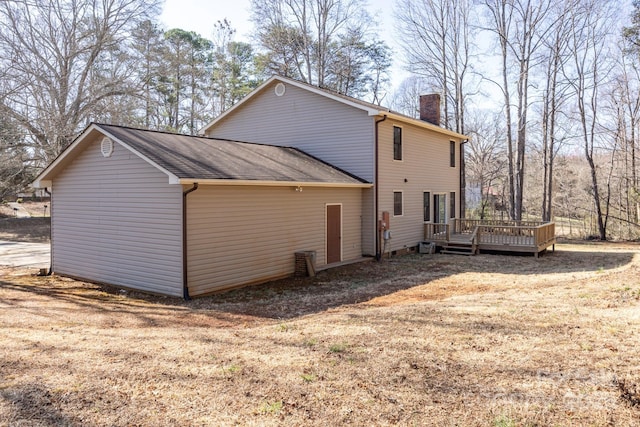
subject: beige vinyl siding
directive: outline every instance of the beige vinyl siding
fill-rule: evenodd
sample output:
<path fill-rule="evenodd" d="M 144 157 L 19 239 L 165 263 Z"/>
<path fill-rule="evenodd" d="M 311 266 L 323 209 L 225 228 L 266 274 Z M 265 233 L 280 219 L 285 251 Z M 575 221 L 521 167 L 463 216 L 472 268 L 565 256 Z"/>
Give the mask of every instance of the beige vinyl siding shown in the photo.
<path fill-rule="evenodd" d="M 304 187 L 301 193 L 290 187 L 208 186 L 203 185 L 188 196 L 188 277 L 190 294 L 195 296 L 249 283 L 257 283 L 293 274 L 294 268 L 294 255 L 295 251 L 310 250 L 317 252 L 316 265 L 321 266 L 326 264 L 325 243 L 325 212 L 326 204 L 342 204 L 342 260 L 358 259 L 361 255 L 361 189 Z"/>
<path fill-rule="evenodd" d="M 114 152 L 110 158 L 102 157 L 99 141 L 92 141 L 53 181 L 52 232 L 53 269 L 55 273 L 157 293 L 182 296 L 182 269 L 181 186 L 168 184 L 168 177 L 118 143 L 114 143 Z"/>
<path fill-rule="evenodd" d="M 423 207 L 423 193 L 427 191 L 431 192 L 431 198 L 438 193 L 446 194 L 447 222 L 449 218 L 449 192 L 456 192 L 456 209 L 459 205 L 459 156 L 460 140 L 456 140 L 456 167 L 450 167 L 450 137 L 404 123 L 395 123 L 392 119 L 379 124 L 379 218 L 384 210 L 390 212 L 390 228 L 392 233 L 391 250 L 396 250 L 414 246 L 423 239 L 424 232 Z M 403 161 L 393 161 L 393 125 L 402 127 L 402 137 Z M 394 216 L 394 191 L 403 191 L 403 216 Z M 433 220 L 433 211 L 430 218 Z"/>
<path fill-rule="evenodd" d="M 374 134 L 373 117 L 369 117 L 366 112 L 314 93 L 285 83 L 286 91 L 283 96 L 276 96 L 274 92 L 275 82 L 252 98 L 249 102 L 232 112 L 208 131 L 208 136 L 298 148 L 337 167 L 368 181 L 373 183 L 374 173 Z"/>
<path fill-rule="evenodd" d="M 369 188 L 362 191 L 362 254 L 366 256 L 375 256 L 376 252 L 375 243 L 376 236 L 374 199 L 375 195 L 375 188 Z"/>

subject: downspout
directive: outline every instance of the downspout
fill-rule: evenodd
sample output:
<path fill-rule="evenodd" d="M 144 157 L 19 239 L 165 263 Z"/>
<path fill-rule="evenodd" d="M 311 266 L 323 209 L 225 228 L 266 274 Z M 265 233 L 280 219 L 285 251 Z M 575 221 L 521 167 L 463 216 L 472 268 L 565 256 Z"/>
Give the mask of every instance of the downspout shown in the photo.
<path fill-rule="evenodd" d="M 375 171 L 374 186 L 375 190 L 374 199 L 374 210 L 375 214 L 374 225 L 376 240 L 376 260 L 379 261 L 381 260 L 380 244 L 380 233 L 378 221 L 379 188 L 379 129 L 378 125 L 387 119 L 387 115 L 384 115 L 382 119 L 375 121 Z"/>
<path fill-rule="evenodd" d="M 466 169 L 464 155 L 464 145 L 470 141 L 467 139 L 461 141 L 460 146 L 460 165 L 459 190 L 460 200 L 459 207 L 460 211 L 459 214 L 459 218 L 464 219 L 466 216 L 466 180 L 465 171 Z"/>
<path fill-rule="evenodd" d="M 183 270 L 183 300 L 190 300 L 189 292 L 188 287 L 188 278 L 187 265 L 188 261 L 187 256 L 187 195 L 194 191 L 198 188 L 198 183 L 194 183 L 190 189 L 183 191 L 182 212 L 182 234 Z"/>
<path fill-rule="evenodd" d="M 46 275 L 48 276 L 52 275 L 53 255 L 52 229 L 52 223 L 51 225 L 52 218 L 53 198 L 52 194 L 48 189 L 46 186 L 44 189 L 45 193 L 49 195 L 49 199 L 50 221 L 49 233 L 50 251 L 50 266 L 48 271 Z"/>

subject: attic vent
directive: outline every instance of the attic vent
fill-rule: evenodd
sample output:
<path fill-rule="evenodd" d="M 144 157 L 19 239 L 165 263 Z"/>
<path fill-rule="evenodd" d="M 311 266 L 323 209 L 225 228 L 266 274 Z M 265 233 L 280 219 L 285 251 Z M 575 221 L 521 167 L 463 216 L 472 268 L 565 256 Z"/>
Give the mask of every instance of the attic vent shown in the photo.
<path fill-rule="evenodd" d="M 278 83 L 275 87 L 274 91 L 275 91 L 276 96 L 280 96 L 279 97 L 284 95 L 286 90 L 285 85 L 282 83 Z"/>
<path fill-rule="evenodd" d="M 112 154 L 114 149 L 113 142 L 110 138 L 106 137 L 104 137 L 101 142 L 101 152 L 104 157 L 110 157 Z"/>

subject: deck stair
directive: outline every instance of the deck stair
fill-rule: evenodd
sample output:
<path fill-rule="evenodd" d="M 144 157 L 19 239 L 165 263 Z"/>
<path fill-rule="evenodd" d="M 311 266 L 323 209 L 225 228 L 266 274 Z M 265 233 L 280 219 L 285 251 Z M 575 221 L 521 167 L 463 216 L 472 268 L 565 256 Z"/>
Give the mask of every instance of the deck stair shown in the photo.
<path fill-rule="evenodd" d="M 444 254 L 461 255 L 465 255 L 469 256 L 471 255 L 475 255 L 475 251 L 471 243 L 459 243 L 449 242 L 442 247 L 441 253 Z"/>

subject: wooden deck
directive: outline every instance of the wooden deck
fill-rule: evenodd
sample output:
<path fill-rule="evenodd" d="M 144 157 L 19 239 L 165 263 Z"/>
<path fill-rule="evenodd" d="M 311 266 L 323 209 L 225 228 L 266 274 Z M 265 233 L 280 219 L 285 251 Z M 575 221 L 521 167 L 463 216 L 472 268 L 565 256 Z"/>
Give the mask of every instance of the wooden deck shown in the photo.
<path fill-rule="evenodd" d="M 533 253 L 537 258 L 540 253 L 556 243 L 555 232 L 555 223 L 551 222 L 478 220 L 455 219 L 449 224 L 437 224 L 429 223 L 425 224 L 425 241 L 432 242 L 446 250 L 444 252 L 474 254 L 483 251 L 526 252 Z"/>

